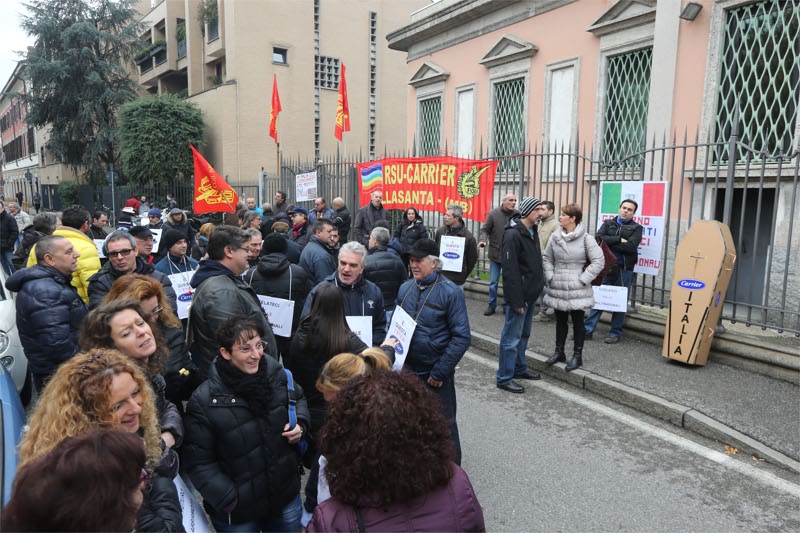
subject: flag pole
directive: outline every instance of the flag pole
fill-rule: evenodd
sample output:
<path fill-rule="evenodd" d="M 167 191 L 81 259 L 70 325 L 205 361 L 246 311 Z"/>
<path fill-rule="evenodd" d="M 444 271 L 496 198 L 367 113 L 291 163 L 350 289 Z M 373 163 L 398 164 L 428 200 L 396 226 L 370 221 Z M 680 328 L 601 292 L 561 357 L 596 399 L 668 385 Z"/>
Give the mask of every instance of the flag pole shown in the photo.
<path fill-rule="evenodd" d="M 276 175 L 278 179 L 279 182 L 280 180 L 280 143 L 276 142 Z"/>

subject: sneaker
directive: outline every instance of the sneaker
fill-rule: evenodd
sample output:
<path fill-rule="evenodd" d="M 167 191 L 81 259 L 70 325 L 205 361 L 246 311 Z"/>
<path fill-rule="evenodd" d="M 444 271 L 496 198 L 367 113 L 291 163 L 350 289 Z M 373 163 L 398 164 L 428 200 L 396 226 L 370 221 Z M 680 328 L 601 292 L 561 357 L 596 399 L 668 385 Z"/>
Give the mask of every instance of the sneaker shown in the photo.
<path fill-rule="evenodd" d="M 500 389 L 509 392 L 519 394 L 525 392 L 525 388 L 512 380 L 505 383 L 499 383 L 495 386 Z"/>
<path fill-rule="evenodd" d="M 496 308 L 495 306 L 489 305 L 486 309 L 484 313 L 484 316 L 491 316 L 495 314 Z"/>
<path fill-rule="evenodd" d="M 554 320 L 554 315 L 548 314 L 544 312 L 541 312 L 534 316 L 533 321 L 538 322 L 549 322 Z"/>
<path fill-rule="evenodd" d="M 604 343 L 607 344 L 615 344 L 619 342 L 621 337 L 619 336 L 615 336 L 609 335 L 604 339 Z"/>

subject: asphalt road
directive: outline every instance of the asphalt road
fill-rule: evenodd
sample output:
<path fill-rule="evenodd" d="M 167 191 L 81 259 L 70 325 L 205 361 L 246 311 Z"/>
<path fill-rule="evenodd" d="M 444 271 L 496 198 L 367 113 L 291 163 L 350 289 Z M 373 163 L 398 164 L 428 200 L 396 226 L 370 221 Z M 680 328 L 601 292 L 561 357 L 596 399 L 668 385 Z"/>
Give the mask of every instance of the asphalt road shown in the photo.
<path fill-rule="evenodd" d="M 482 506 L 488 531 L 716 531 L 800 531 L 800 477 L 741 454 L 722 454 L 724 446 L 561 383 L 550 381 L 525 382 L 526 394 L 511 394 L 495 388 L 496 357 L 470 350 L 457 369 L 458 418 L 464 456 L 462 467 L 468 472 Z"/>

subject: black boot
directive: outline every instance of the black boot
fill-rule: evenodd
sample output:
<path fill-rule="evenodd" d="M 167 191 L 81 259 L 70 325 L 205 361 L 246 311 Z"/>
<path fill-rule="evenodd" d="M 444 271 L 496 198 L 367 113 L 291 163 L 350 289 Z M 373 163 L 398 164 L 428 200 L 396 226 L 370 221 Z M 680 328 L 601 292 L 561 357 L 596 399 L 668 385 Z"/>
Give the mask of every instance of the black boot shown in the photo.
<path fill-rule="evenodd" d="M 564 343 L 560 344 L 557 344 L 554 353 L 551 357 L 546 360 L 546 365 L 551 366 L 558 362 L 566 362 L 566 355 L 564 349 Z"/>
<path fill-rule="evenodd" d="M 567 335 L 567 329 L 566 316 L 559 312 L 556 312 L 556 346 L 554 354 L 546 362 L 547 366 L 551 366 L 558 362 L 566 362 L 565 346 Z"/>
<path fill-rule="evenodd" d="M 575 347 L 574 350 L 573 356 L 567 364 L 565 368 L 566 372 L 572 371 L 582 366 L 582 347 Z"/>

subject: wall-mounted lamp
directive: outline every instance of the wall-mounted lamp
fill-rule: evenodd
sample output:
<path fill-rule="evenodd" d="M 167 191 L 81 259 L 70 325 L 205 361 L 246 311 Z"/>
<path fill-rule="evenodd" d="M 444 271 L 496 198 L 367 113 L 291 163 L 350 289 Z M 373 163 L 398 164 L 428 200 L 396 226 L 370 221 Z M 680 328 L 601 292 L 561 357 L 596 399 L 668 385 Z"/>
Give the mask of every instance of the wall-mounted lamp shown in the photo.
<path fill-rule="evenodd" d="M 703 7 L 702 4 L 695 2 L 688 2 L 684 7 L 679 16 L 679 18 L 689 21 L 694 21 L 699 14 Z"/>

